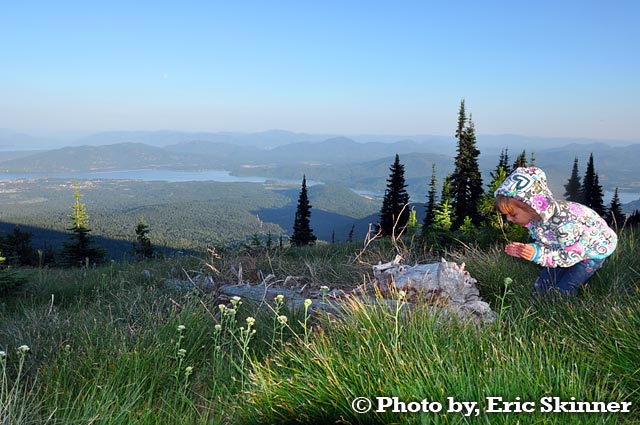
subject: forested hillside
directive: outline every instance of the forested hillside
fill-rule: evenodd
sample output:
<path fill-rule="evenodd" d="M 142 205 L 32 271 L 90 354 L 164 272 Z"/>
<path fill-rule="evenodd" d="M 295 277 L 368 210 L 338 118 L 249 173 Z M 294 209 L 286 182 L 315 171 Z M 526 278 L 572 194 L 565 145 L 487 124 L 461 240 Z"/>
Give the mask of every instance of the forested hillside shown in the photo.
<path fill-rule="evenodd" d="M 295 213 L 295 202 L 300 188 L 293 186 L 269 186 L 251 183 L 188 182 L 155 182 L 108 180 L 91 180 L 77 182 L 89 215 L 89 225 L 93 235 L 121 241 L 133 241 L 135 237 L 134 229 L 142 216 L 151 228 L 150 237 L 154 245 L 177 249 L 203 249 L 207 244 L 218 245 L 233 244 L 256 235 L 271 233 L 274 238 L 282 234 L 289 235 Z M 71 180 L 40 179 L 5 182 L 0 182 L 0 219 L 6 232 L 16 224 L 29 225 L 34 235 L 34 245 L 40 248 L 46 243 L 58 245 L 64 240 L 74 195 Z M 318 185 L 309 190 L 314 210 L 311 224 L 317 226 L 317 236 L 328 241 L 335 226 L 349 226 L 358 219 L 374 213 L 379 209 L 378 203 L 362 197 L 343 187 Z M 108 249 L 115 255 L 122 254 L 123 244 L 109 243 Z"/>

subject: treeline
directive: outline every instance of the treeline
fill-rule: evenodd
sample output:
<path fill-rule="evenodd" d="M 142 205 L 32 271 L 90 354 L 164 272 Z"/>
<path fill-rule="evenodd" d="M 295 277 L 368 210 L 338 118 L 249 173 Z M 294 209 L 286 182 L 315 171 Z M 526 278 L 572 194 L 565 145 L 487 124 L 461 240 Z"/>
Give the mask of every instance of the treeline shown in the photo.
<path fill-rule="evenodd" d="M 460 107 L 456 137 L 458 142 L 458 146 L 454 172 L 445 178 L 438 199 L 434 164 L 427 194 L 427 200 L 424 220 L 422 224 L 421 235 L 424 240 L 432 242 L 463 241 L 490 242 L 500 239 L 515 240 L 527 238 L 527 234 L 524 228 L 503 221 L 502 217 L 494 209 L 494 192 L 512 171 L 519 167 L 535 166 L 535 155 L 532 151 L 528 158 L 526 150 L 522 151 L 511 164 L 507 149 L 503 149 L 485 192 L 477 161 L 480 153 L 476 147 L 475 128 L 471 117 L 467 118 L 463 99 Z M 599 182 L 599 176 L 595 169 L 593 154 L 591 154 L 588 161 L 584 178 L 579 177 L 578 158 L 574 160 L 571 176 L 564 186 L 566 190 L 563 196 L 567 200 L 581 203 L 591 208 L 604 218 L 612 228 L 620 228 L 624 225 L 637 225 L 640 221 L 640 216 L 637 210 L 628 217 L 623 213 L 617 187 L 609 206 L 604 205 L 603 189 Z M 402 183 L 402 169 L 396 156 L 396 162 L 391 167 L 391 174 L 381 213 L 381 233 L 388 236 L 392 230 L 387 223 L 393 221 L 398 228 L 411 227 L 406 211 L 401 210 L 403 203 L 394 203 L 396 199 L 404 199 L 393 194 L 404 191 Z"/>
<path fill-rule="evenodd" d="M 96 242 L 95 235 L 129 243 L 124 253 L 120 245 L 117 257 L 124 255 L 141 257 L 140 246 L 150 243 L 157 253 L 170 249 L 199 250 L 211 245 L 238 245 L 244 241 L 277 240 L 298 245 L 314 244 L 317 239 L 313 229 L 312 204 L 326 213 L 323 218 L 324 240 L 336 241 L 335 228 L 329 240 L 326 223 L 339 221 L 348 231 L 338 228 L 340 240 L 353 240 L 355 226 L 350 223 L 379 212 L 377 230 L 381 236 L 419 235 L 430 247 L 462 242 L 491 243 L 501 239 L 518 240 L 527 238 L 526 230 L 503 221 L 493 208 L 493 192 L 512 170 L 519 166 L 535 165 L 535 154 L 522 151 L 512 162 L 507 149 L 503 150 L 489 180 L 484 182 L 479 169 L 475 125 L 462 99 L 455 133 L 457 147 L 453 171 L 438 182 L 435 161 L 432 166 L 431 179 L 425 182 L 426 201 L 421 222 L 416 221 L 417 211 L 411 210 L 403 166 L 397 154 L 391 167 L 381 208 L 370 209 L 374 201 L 357 196 L 345 188 L 328 185 L 307 192 L 306 178 L 295 207 L 295 188 L 266 188 L 262 185 L 247 183 L 186 182 L 182 183 L 117 181 L 84 182 L 73 189 L 77 197 L 70 209 L 69 194 L 70 184 L 51 181 L 20 182 L 20 188 L 3 190 L 3 220 L 61 232 L 65 237 L 64 243 L 51 243 L 41 235 L 23 231 L 19 226 L 0 235 L 0 252 L 6 265 L 77 265 L 89 258 L 91 263 L 106 258 L 105 249 L 114 257 L 110 242 L 101 240 L 94 252 L 86 250 Z M 604 206 L 602 188 L 591 154 L 584 176 L 580 176 L 578 160 L 574 160 L 571 176 L 565 186 L 564 198 L 586 204 L 604 217 L 615 227 L 638 223 L 638 211 L 625 218 L 616 189 L 610 205 Z M 77 207 L 88 205 L 90 220 L 79 219 Z M 81 245 L 80 254 L 70 255 L 68 243 Z M 261 222 L 260 211 L 271 219 Z M 290 243 L 287 229 L 293 227 Z M 39 237 L 38 249 L 32 248 Z M 77 201 L 84 195 L 84 202 Z"/>
<path fill-rule="evenodd" d="M 428 188 L 424 219 L 420 226 L 417 222 L 415 211 L 411 211 L 404 174 L 404 167 L 397 154 L 391 167 L 377 225 L 377 235 L 384 237 L 399 237 L 404 234 L 419 234 L 427 245 L 439 247 L 461 242 L 491 243 L 501 239 L 512 241 L 525 239 L 529 237 L 525 228 L 504 221 L 501 215 L 494 210 L 494 192 L 512 171 L 519 167 L 535 166 L 535 155 L 532 151 L 527 158 L 526 150 L 522 151 L 512 164 L 509 158 L 508 149 L 504 149 L 494 170 L 491 174 L 491 179 L 485 191 L 478 163 L 480 152 L 477 148 L 475 128 L 471 115 L 467 116 L 464 98 L 460 106 L 455 134 L 457 141 L 457 153 L 454 161 L 455 169 L 444 179 L 438 198 L 435 162 L 432 167 L 432 173 Z M 635 225 L 640 222 L 640 214 L 637 210 L 627 218 L 623 212 L 616 187 L 610 206 L 604 206 L 603 191 L 598 174 L 595 170 L 593 154 L 591 153 L 583 179 L 579 177 L 577 157 L 574 161 L 571 176 L 565 185 L 564 197 L 568 200 L 581 203 L 591 208 L 606 220 L 612 228 L 619 228 L 626 224 Z M 306 198 L 306 188 L 304 178 L 296 213 L 293 245 L 310 245 L 315 243 L 315 237 L 309 225 L 311 206 Z"/>

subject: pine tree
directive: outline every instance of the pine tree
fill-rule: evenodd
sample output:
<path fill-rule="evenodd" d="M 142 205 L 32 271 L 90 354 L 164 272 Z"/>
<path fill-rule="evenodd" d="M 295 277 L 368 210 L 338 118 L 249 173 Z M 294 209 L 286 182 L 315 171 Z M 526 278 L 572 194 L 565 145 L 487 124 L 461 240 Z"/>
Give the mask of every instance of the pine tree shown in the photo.
<path fill-rule="evenodd" d="M 152 258 L 153 254 L 153 247 L 151 241 L 147 235 L 150 231 L 149 227 L 145 221 L 142 216 L 135 229 L 136 237 L 136 241 L 133 248 L 136 259 L 141 260 Z"/>
<path fill-rule="evenodd" d="M 432 227 L 439 230 L 450 230 L 453 223 L 453 218 L 454 212 L 449 200 L 441 201 L 435 211 L 434 220 Z"/>
<path fill-rule="evenodd" d="M 508 175 L 507 171 L 504 166 L 505 161 L 501 158 L 496 168 L 496 171 L 492 173 L 492 180 L 485 195 L 481 198 L 479 210 L 484 218 L 484 224 L 493 229 L 499 229 L 501 225 L 500 220 L 500 214 L 495 211 L 494 202 L 494 193 L 504 181 Z"/>
<path fill-rule="evenodd" d="M 516 168 L 523 167 L 527 167 L 526 152 L 524 149 L 521 154 L 517 157 L 513 165 L 512 166 L 512 170 L 515 170 Z"/>
<path fill-rule="evenodd" d="M 436 205 L 436 192 L 437 188 L 436 171 L 435 162 L 432 165 L 432 173 L 429 188 L 427 199 L 427 203 L 425 209 L 425 215 L 423 221 L 422 229 L 423 237 L 429 226 L 433 223 Z"/>
<path fill-rule="evenodd" d="M 583 198 L 582 194 L 580 178 L 578 172 L 578 161 L 577 156 L 574 160 L 571 176 L 568 181 L 564 186 L 565 190 L 564 196 L 567 201 L 583 203 Z"/>
<path fill-rule="evenodd" d="M 469 119 L 469 124 L 465 127 L 467 120 L 465 112 L 464 98 L 459 109 L 458 127 L 456 130 L 456 135 L 458 142 L 457 155 L 455 159 L 455 170 L 451 177 L 451 188 L 452 206 L 454 210 L 454 226 L 458 227 L 464 223 L 465 217 L 469 216 L 473 224 L 479 224 L 481 218 L 478 209 L 479 201 L 483 193 L 482 180 L 478 164 L 478 157 L 480 153 L 476 146 L 475 126 L 471 117 Z"/>
<path fill-rule="evenodd" d="M 353 242 L 353 238 L 355 229 L 355 224 L 352 224 L 352 226 L 348 234 L 348 236 L 347 240 L 349 243 Z"/>
<path fill-rule="evenodd" d="M 81 266 L 84 264 L 101 262 L 105 258 L 105 253 L 102 249 L 95 247 L 93 237 L 90 235 L 91 229 L 87 228 L 89 216 L 86 212 L 85 206 L 81 201 L 82 195 L 80 193 L 76 182 L 74 182 L 74 204 L 72 207 L 73 212 L 69 217 L 71 220 L 71 227 L 67 229 L 72 232 L 69 242 L 63 244 L 62 257 L 65 264 L 69 266 Z"/>
<path fill-rule="evenodd" d="M 581 190 L 582 194 L 582 199 L 585 205 L 590 207 L 592 203 L 592 199 L 595 183 L 595 172 L 594 165 L 593 154 L 591 153 L 588 161 L 584 177 L 583 177 Z"/>
<path fill-rule="evenodd" d="M 38 265 L 38 255 L 35 248 L 32 245 L 32 241 L 33 233 L 22 231 L 19 225 L 15 225 L 12 233 L 8 234 L 4 239 L 0 238 L 0 250 L 6 259 L 6 264 L 24 266 L 33 266 Z"/>
<path fill-rule="evenodd" d="M 597 173 L 595 175 L 594 187 L 592 199 L 592 204 L 591 208 L 602 217 L 606 214 L 606 208 L 604 202 L 604 198 L 603 189 L 599 182 L 599 177 Z"/>
<path fill-rule="evenodd" d="M 291 245 L 296 246 L 305 246 L 314 245 L 317 239 L 310 226 L 311 209 L 312 207 L 309 202 L 306 183 L 306 174 L 303 179 L 293 226 L 293 234 L 290 240 Z"/>
<path fill-rule="evenodd" d="M 606 220 L 609 225 L 616 228 L 622 227 L 625 221 L 626 217 L 623 211 L 618 192 L 618 188 L 616 186 L 614 193 L 610 206 L 605 217 Z"/>
<path fill-rule="evenodd" d="M 593 155 L 591 152 L 587 165 L 587 169 L 583 178 L 582 191 L 584 204 L 589 207 L 602 216 L 606 213 L 603 198 L 603 192 L 602 187 L 599 183 L 599 177 L 595 171 Z"/>
<path fill-rule="evenodd" d="M 504 148 L 501 152 L 498 163 L 494 171 L 489 174 L 494 182 L 497 176 L 500 172 L 501 168 L 508 176 L 510 174 L 511 170 L 510 171 L 508 152 L 508 148 Z"/>
<path fill-rule="evenodd" d="M 636 209 L 635 209 L 631 215 L 627 218 L 626 223 L 629 226 L 635 226 L 640 224 L 640 210 Z"/>
<path fill-rule="evenodd" d="M 387 188 L 384 196 L 380 214 L 380 231 L 382 236 L 391 236 L 395 234 L 400 234 L 408 222 L 409 216 L 408 201 L 409 203 L 409 196 L 406 190 L 407 185 L 405 184 L 404 171 L 404 165 L 400 163 L 399 156 L 400 155 L 396 154 L 394 163 L 390 166 L 390 175 L 387 181 Z"/>

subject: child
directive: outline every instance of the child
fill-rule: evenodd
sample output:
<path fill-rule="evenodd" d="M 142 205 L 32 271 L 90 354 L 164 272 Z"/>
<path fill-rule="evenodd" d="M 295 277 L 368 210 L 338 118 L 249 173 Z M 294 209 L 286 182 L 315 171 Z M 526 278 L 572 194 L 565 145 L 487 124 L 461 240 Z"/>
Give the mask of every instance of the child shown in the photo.
<path fill-rule="evenodd" d="M 577 203 L 554 199 L 547 185 L 546 175 L 541 169 L 534 167 L 521 168 L 513 171 L 495 192 L 495 206 L 510 222 L 526 227 L 534 241 L 528 244 L 514 242 L 507 245 L 504 251 L 509 255 L 537 263 L 544 267 L 533 287 L 534 299 L 544 296 L 551 288 L 556 288 L 564 295 L 577 295 L 579 287 L 587 281 L 602 265 L 605 259 L 616 249 L 617 235 L 596 212 L 585 206 Z"/>

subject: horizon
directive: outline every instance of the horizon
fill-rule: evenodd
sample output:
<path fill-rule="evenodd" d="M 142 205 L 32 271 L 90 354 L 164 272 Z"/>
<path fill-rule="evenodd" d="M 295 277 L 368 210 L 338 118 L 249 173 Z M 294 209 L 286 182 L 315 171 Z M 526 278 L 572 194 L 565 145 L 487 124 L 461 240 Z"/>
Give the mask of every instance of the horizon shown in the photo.
<path fill-rule="evenodd" d="M 574 4 L 543 1 L 533 4 L 480 4 L 471 1 L 445 5 L 411 1 L 390 5 L 355 0 L 346 3 L 330 0 L 321 4 L 201 1 L 179 4 L 116 1 L 88 6 L 79 1 L 12 3 L 5 5 L 1 37 L 10 41 L 3 50 L 5 66 L 0 69 L 0 127 L 28 134 L 86 134 L 113 131 L 161 131 L 258 133 L 280 128 L 296 133 L 343 135 L 451 135 L 455 130 L 460 101 L 465 98 L 467 113 L 472 115 L 477 134 L 638 141 L 635 124 L 640 116 L 633 101 L 640 95 L 640 52 L 637 42 L 640 30 L 635 23 L 640 4 L 629 0 L 605 5 L 595 1 Z"/>
<path fill-rule="evenodd" d="M 454 144 L 455 136 L 447 134 L 341 134 L 296 132 L 282 129 L 272 129 L 254 132 L 230 131 L 186 131 L 166 129 L 154 130 L 113 130 L 70 133 L 62 132 L 58 133 L 36 132 L 32 134 L 23 131 L 6 128 L 0 128 L 0 152 L 59 149 L 67 147 L 90 146 L 104 146 L 128 143 L 139 143 L 159 147 L 170 145 L 176 142 L 151 142 L 147 140 L 128 140 L 99 142 L 91 141 L 92 138 L 119 134 L 147 136 L 155 134 L 162 135 L 185 135 L 184 140 L 178 143 L 195 141 L 210 142 L 205 136 L 240 136 L 247 137 L 263 135 L 283 134 L 289 137 L 296 136 L 301 137 L 294 141 L 289 140 L 271 145 L 276 146 L 294 143 L 318 143 L 334 138 L 344 138 L 359 143 L 394 143 L 407 141 L 419 143 L 433 142 L 429 139 L 450 139 Z M 616 139 L 561 136 L 544 136 L 516 134 L 476 134 L 479 147 L 488 139 L 494 139 L 483 147 L 492 151 L 496 149 L 526 149 L 526 142 L 539 142 L 538 151 L 577 144 L 582 145 L 604 144 L 614 148 L 640 144 L 640 138 L 634 139 Z M 495 145 L 495 139 L 503 139 L 513 138 L 512 144 Z M 12 137 L 24 137 L 18 141 L 19 145 L 11 145 Z M 204 136 L 204 139 L 188 139 L 190 135 Z M 563 144 L 549 144 L 556 141 Z M 451 150 L 456 147 L 452 143 Z M 260 147 L 258 143 L 252 146 Z"/>

